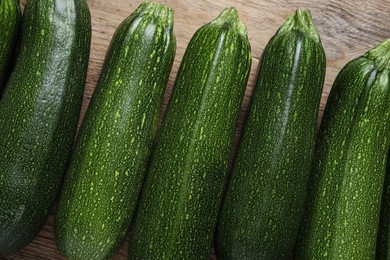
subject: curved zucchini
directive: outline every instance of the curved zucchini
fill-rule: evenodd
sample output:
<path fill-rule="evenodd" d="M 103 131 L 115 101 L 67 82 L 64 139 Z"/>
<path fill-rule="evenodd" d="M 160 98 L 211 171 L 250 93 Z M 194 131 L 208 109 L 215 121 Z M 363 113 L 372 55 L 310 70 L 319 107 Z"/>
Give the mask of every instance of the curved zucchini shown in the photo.
<path fill-rule="evenodd" d="M 176 80 L 173 94 L 160 132 L 158 136 L 140 202 L 130 243 L 129 259 L 208 259 L 226 174 L 235 131 L 235 126 L 248 77 L 251 63 L 250 47 L 245 26 L 238 19 L 237 12 L 233 7 L 223 11 L 218 18 L 200 28 L 191 39 L 185 54 Z"/>
<path fill-rule="evenodd" d="M 158 119 L 164 91 L 173 62 L 176 44 L 173 32 L 173 11 L 163 5 L 152 3 L 143 3 L 119 26 L 112 40 L 96 90 L 93 96 L 76 142 L 76 146 L 65 181 L 59 203 L 55 226 L 56 239 L 60 250 L 68 259 L 108 259 L 117 251 L 127 234 L 142 185 L 152 144 L 157 128 Z"/>
<path fill-rule="evenodd" d="M 14 48 L 19 27 L 21 19 L 21 13 L 19 5 L 19 0 L 2 0 L 0 3 L 0 40 L 0 84 L 3 84 L 5 80 L 6 75 L 9 71 L 10 67 L 10 57 Z M 3 87 L 0 85 L 0 91 Z"/>
<path fill-rule="evenodd" d="M 361 56 L 351 61 L 339 73 L 332 88 L 325 111 L 316 148 L 305 213 L 298 242 L 296 259 L 375 259 L 377 234 L 387 155 L 389 149 L 390 111 L 390 39 Z"/>
<path fill-rule="evenodd" d="M 0 255 L 6 255 L 21 248 L 32 240 L 45 222 L 53 201 L 59 189 L 72 146 L 80 111 L 87 70 L 91 37 L 91 23 L 89 11 L 86 1 L 82 0 L 34 0 L 27 3 L 24 15 L 19 55 L 0 104 L 0 251 Z"/>
<path fill-rule="evenodd" d="M 298 10 L 294 16 L 290 16 L 266 46 L 259 67 L 259 73 L 256 89 L 228 186 L 226 196 L 221 211 L 216 234 L 216 253 L 222 259 L 284 259 L 291 254 L 295 243 L 303 210 L 306 189 L 314 147 L 317 117 L 325 73 L 325 55 L 317 32 L 309 11 Z"/>
<path fill-rule="evenodd" d="M 385 178 L 384 191 L 383 189 L 381 212 L 379 226 L 377 241 L 377 245 L 376 258 L 378 260 L 385 260 L 390 259 L 390 160 L 388 160 L 387 169 Z"/>

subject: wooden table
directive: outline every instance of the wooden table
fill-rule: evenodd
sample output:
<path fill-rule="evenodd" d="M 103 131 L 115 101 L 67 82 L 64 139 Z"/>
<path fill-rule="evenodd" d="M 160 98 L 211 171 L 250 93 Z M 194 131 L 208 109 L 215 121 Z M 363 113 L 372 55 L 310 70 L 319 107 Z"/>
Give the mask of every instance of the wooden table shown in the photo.
<path fill-rule="evenodd" d="M 260 0 L 211 0 L 196 1 L 184 0 L 159 1 L 173 8 L 175 12 L 175 32 L 177 40 L 177 49 L 175 61 L 166 92 L 164 102 L 163 114 L 172 89 L 179 65 L 186 47 L 193 33 L 202 25 L 216 17 L 225 7 L 233 6 L 238 9 L 241 20 L 248 26 L 249 38 L 252 47 L 253 59 L 251 73 L 241 112 L 236 138 L 240 134 L 242 126 L 242 120 L 246 112 L 249 98 L 253 88 L 260 55 L 268 41 L 289 14 L 293 13 L 296 8 L 309 9 L 311 10 L 321 36 L 327 57 L 327 70 L 325 84 L 321 104 L 320 120 L 330 88 L 339 70 L 351 59 L 362 54 L 375 45 L 390 37 L 390 0 L 367 1 L 357 0 L 320 0 L 316 1 Z M 131 0 L 88 0 L 92 17 L 93 27 L 92 44 L 88 76 L 80 122 L 88 105 L 99 75 L 109 42 L 118 24 L 134 10 L 142 2 Z M 55 208 L 54 206 L 52 212 L 47 222 L 35 240 L 19 252 L 9 256 L 7 259 L 64 259 L 60 254 L 54 242 L 53 227 L 53 215 Z M 113 259 L 127 259 L 128 239 L 127 242 Z M 21 0 L 23 6 L 26 0 Z"/>

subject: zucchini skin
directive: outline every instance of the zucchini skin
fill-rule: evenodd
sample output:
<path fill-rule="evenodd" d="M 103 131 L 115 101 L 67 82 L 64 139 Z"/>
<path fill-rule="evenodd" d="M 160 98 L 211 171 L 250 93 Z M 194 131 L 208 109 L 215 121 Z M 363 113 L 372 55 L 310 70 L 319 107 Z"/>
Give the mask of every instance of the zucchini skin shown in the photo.
<path fill-rule="evenodd" d="M 222 259 L 284 259 L 292 253 L 297 235 L 302 214 L 315 139 L 316 123 L 325 74 L 325 54 L 309 11 L 298 10 L 294 16 L 290 16 L 267 45 L 261 59 L 255 92 L 243 132 L 243 135 L 227 188 L 226 194 L 220 214 L 217 229 L 215 243 L 217 256 Z"/>
<path fill-rule="evenodd" d="M 127 234 L 142 185 L 153 141 L 157 128 L 159 114 L 165 88 L 173 62 L 176 46 L 173 30 L 173 11 L 163 5 L 152 3 L 143 3 L 119 26 L 112 40 L 96 90 L 93 96 L 78 137 L 75 150 L 68 170 L 59 202 L 55 226 L 56 241 L 61 252 L 69 259 L 108 259 L 117 251 Z"/>
<path fill-rule="evenodd" d="M 327 103 L 316 147 L 315 155 L 309 188 L 305 214 L 303 220 L 296 250 L 296 259 L 374 259 L 381 201 L 389 142 L 388 134 L 390 130 L 390 108 L 389 104 L 390 96 L 390 41 L 388 40 L 365 54 L 349 62 L 340 72 L 336 78 Z"/>
<path fill-rule="evenodd" d="M 216 19 L 200 28 L 193 36 L 187 48 L 176 79 L 175 86 L 163 124 L 157 138 L 137 212 L 130 243 L 129 259 L 208 259 L 215 226 L 235 131 L 235 126 L 250 70 L 251 60 L 250 48 L 245 26 L 238 20 L 236 8 L 227 8 Z"/>
<path fill-rule="evenodd" d="M 385 260 L 390 259 L 390 241 L 389 237 L 390 233 L 390 160 L 388 160 L 386 173 L 383 192 L 381 205 L 381 212 L 378 232 L 377 243 L 376 260 Z"/>
<path fill-rule="evenodd" d="M 88 64 L 91 36 L 91 22 L 89 10 L 85 0 L 35 0 L 28 2 L 24 12 L 19 55 L 0 104 L 0 184 L 0 255 L 4 256 L 19 249 L 30 242 L 36 235 L 45 222 L 52 204 L 59 189 L 71 150 L 81 106 Z"/>
<path fill-rule="evenodd" d="M 4 84 L 6 76 L 10 69 L 10 61 L 11 55 L 15 45 L 18 32 L 21 20 L 21 13 L 19 4 L 19 0 L 2 0 L 0 3 L 0 40 L 1 38 L 0 45 L 0 91 L 2 88 L 2 84 Z"/>

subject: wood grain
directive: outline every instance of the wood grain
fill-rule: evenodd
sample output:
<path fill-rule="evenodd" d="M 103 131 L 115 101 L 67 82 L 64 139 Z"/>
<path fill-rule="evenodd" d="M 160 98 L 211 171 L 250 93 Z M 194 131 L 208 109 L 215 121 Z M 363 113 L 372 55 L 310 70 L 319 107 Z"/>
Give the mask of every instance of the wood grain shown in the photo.
<path fill-rule="evenodd" d="M 361 54 L 390 36 L 390 4 L 388 0 L 369 1 L 357 0 L 352 1 L 346 0 L 294 1 L 282 0 L 204 0 L 200 1 L 180 0 L 157 1 L 172 7 L 175 11 L 175 32 L 177 40 L 177 51 L 176 56 L 165 95 L 160 122 L 171 94 L 175 77 L 186 46 L 194 32 L 202 25 L 213 19 L 225 7 L 234 6 L 238 9 L 241 20 L 247 25 L 253 54 L 253 64 L 237 128 L 235 147 L 242 128 L 242 122 L 247 110 L 249 100 L 253 89 L 259 58 L 268 41 L 285 19 L 287 15 L 291 14 L 298 8 L 311 10 L 321 36 L 327 57 L 327 70 L 325 84 L 321 104 L 320 120 L 331 85 L 340 69 L 351 59 Z M 93 22 L 93 30 L 91 52 L 87 82 L 80 119 L 81 123 L 98 79 L 107 48 L 114 32 L 119 23 L 133 11 L 142 2 L 131 0 L 88 0 Z M 11 255 L 5 259 L 64 259 L 60 254 L 55 244 L 53 232 L 54 206 L 52 212 L 43 228 L 35 240 L 19 252 Z M 128 238 L 122 248 L 113 259 L 127 259 Z M 22 0 L 22 6 L 26 1 Z"/>

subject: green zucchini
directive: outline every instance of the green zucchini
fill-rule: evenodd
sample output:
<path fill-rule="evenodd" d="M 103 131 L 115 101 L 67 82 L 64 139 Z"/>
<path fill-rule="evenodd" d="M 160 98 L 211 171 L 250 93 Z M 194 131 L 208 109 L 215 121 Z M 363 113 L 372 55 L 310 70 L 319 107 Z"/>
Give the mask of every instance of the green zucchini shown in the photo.
<path fill-rule="evenodd" d="M 127 234 L 141 189 L 153 141 L 156 131 L 164 91 L 174 59 L 176 44 L 173 32 L 173 10 L 160 4 L 144 2 L 118 27 L 112 40 L 97 87 L 81 128 L 60 198 L 55 226 L 56 241 L 60 250 L 68 259 L 108 259 L 117 251 Z"/>
<path fill-rule="evenodd" d="M 216 235 L 216 253 L 222 259 L 284 259 L 292 253 L 295 243 L 303 210 L 307 184 L 315 141 L 316 124 L 325 73 L 325 56 L 320 39 L 309 11 L 297 10 L 295 15 L 288 18 L 266 46 L 260 64 L 256 88 L 244 129 L 242 138 L 230 178 L 218 223 Z"/>
<path fill-rule="evenodd" d="M 0 3 L 0 40 L 0 83 L 3 84 L 6 76 L 9 71 L 10 67 L 10 57 L 14 48 L 19 27 L 21 19 L 21 13 L 19 5 L 19 0 L 2 0 Z M 2 88 L 0 85 L 0 89 Z"/>
<path fill-rule="evenodd" d="M 168 109 L 156 142 L 140 201 L 130 242 L 129 259 L 208 259 L 215 226 L 235 131 L 236 120 L 238 116 L 250 69 L 251 60 L 250 47 L 245 26 L 239 21 L 236 9 L 227 7 L 216 19 L 200 28 L 191 39 L 182 61 Z"/>
<path fill-rule="evenodd" d="M 24 12 L 19 55 L 0 104 L 0 251 L 0 255 L 6 255 L 21 248 L 33 239 L 45 222 L 51 206 L 59 189 L 71 150 L 81 106 L 88 64 L 91 36 L 91 22 L 89 10 L 85 0 L 35 0 L 28 2 Z"/>
<path fill-rule="evenodd" d="M 389 149 L 390 111 L 390 39 L 361 56 L 351 61 L 341 71 L 336 78 L 327 103 L 322 122 L 316 147 L 308 193 L 306 208 L 296 249 L 296 259 L 375 259 L 376 242 L 387 155 Z"/>
<path fill-rule="evenodd" d="M 385 260 L 390 259 L 390 201 L 390 160 L 388 160 L 387 168 L 386 172 L 385 181 L 382 198 L 382 203 L 381 212 L 379 226 L 377 241 L 377 245 L 376 258 L 378 260 Z"/>

